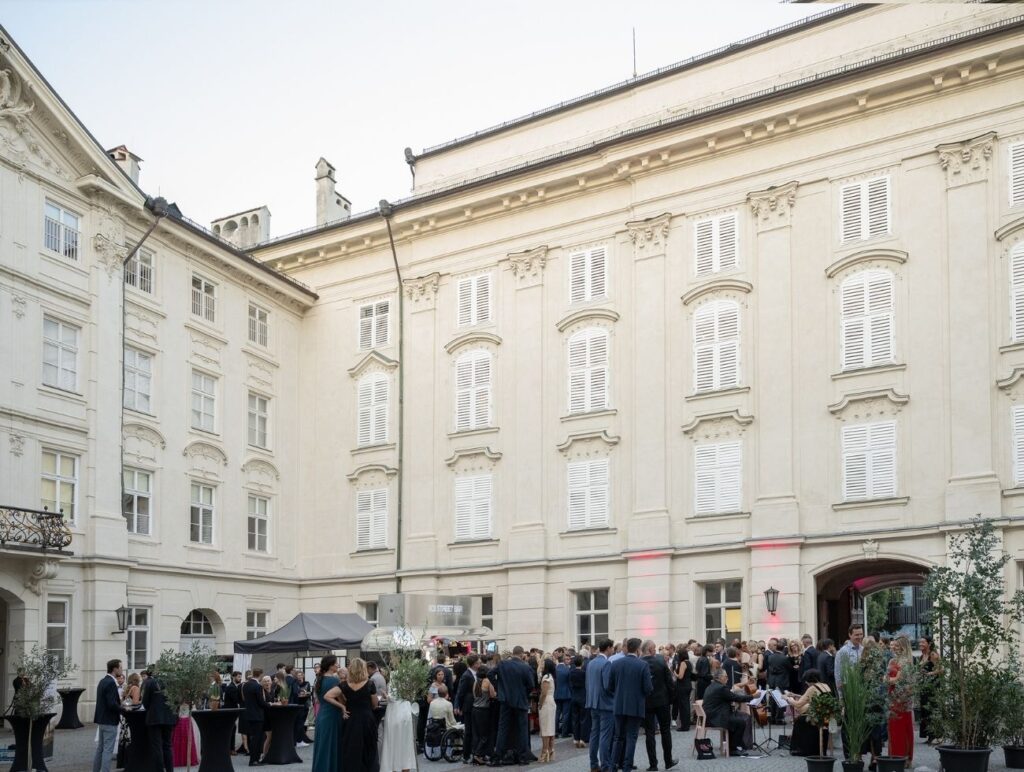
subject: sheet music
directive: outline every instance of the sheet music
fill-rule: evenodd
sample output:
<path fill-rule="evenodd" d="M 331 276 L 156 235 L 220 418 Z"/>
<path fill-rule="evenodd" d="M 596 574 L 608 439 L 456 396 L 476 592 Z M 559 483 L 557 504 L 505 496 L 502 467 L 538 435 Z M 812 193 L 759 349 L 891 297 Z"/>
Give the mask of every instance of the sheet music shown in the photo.
<path fill-rule="evenodd" d="M 766 692 L 761 691 L 758 696 L 751 700 L 748 704 L 752 707 L 757 707 L 761 705 L 765 697 Z"/>
<path fill-rule="evenodd" d="M 787 705 L 787 702 L 781 691 L 777 688 L 771 690 L 771 694 L 773 699 L 778 706 L 782 707 Z"/>

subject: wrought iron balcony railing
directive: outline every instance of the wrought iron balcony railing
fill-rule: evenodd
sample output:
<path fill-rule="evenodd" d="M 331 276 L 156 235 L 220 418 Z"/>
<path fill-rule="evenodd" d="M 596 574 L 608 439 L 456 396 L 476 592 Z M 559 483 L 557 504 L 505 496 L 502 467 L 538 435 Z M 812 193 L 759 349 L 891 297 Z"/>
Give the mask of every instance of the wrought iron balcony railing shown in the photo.
<path fill-rule="evenodd" d="M 0 546 L 37 547 L 43 551 L 54 550 L 61 551 L 72 543 L 72 535 L 62 514 L 0 505 Z"/>

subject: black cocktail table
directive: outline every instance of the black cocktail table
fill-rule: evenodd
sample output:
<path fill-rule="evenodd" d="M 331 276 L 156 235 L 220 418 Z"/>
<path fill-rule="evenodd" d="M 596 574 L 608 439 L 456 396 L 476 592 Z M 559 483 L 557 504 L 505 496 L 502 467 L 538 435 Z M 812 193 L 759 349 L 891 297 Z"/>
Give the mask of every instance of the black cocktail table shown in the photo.
<path fill-rule="evenodd" d="M 201 755 L 198 772 L 232 772 L 233 766 L 230 754 L 236 719 L 244 712 L 239 709 L 193 710 L 192 716 L 198 727 L 201 740 Z"/>
<path fill-rule="evenodd" d="M 128 710 L 122 709 L 122 714 L 125 718 L 129 733 L 130 741 L 125 751 L 124 770 L 148 770 L 153 768 L 151 752 L 146 723 L 146 712 L 142 710 Z"/>
<path fill-rule="evenodd" d="M 85 725 L 79 720 L 77 710 L 80 697 L 85 690 L 84 688 L 69 688 L 58 690 L 62 701 L 62 712 L 60 720 L 55 728 L 58 729 L 75 729 L 83 727 Z"/>
<path fill-rule="evenodd" d="M 269 705 L 265 710 L 264 730 L 272 733 L 270 747 L 262 762 L 266 764 L 273 764 L 277 765 L 303 762 L 295 750 L 294 729 L 295 719 L 306 707 L 299 705 Z"/>

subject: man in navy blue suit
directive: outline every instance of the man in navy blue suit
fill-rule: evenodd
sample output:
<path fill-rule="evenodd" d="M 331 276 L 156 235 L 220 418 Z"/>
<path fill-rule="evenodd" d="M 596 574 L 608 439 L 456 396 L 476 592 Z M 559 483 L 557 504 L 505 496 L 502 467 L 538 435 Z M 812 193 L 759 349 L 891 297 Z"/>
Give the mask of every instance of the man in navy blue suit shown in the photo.
<path fill-rule="evenodd" d="M 614 694 L 615 737 L 612 757 L 625 772 L 632 770 L 636 743 L 640 726 L 646 714 L 646 697 L 653 692 L 653 681 L 648 663 L 637 657 L 642 641 L 637 638 L 629 638 L 626 644 L 626 655 L 609 666 L 607 670 L 607 690 Z"/>
<path fill-rule="evenodd" d="M 611 772 L 613 765 L 611 758 L 614 708 L 613 695 L 606 690 L 604 675 L 611 666 L 608 659 L 614 648 L 614 643 L 608 638 L 597 643 L 598 653 L 590 658 L 587 668 L 586 685 L 586 708 L 590 711 L 591 721 L 591 729 L 589 737 L 590 772 Z"/>
<path fill-rule="evenodd" d="M 495 758 L 492 762 L 492 766 L 499 766 L 504 763 L 528 763 L 531 755 L 527 722 L 529 706 L 529 694 L 535 684 L 535 678 L 530 668 L 525 662 L 525 653 L 523 647 L 518 645 L 513 648 L 512 656 L 497 664 L 498 677 L 497 682 L 498 700 L 500 707 L 500 716 L 496 743 Z"/>
<path fill-rule="evenodd" d="M 114 751 L 118 725 L 120 720 L 120 701 L 116 679 L 122 674 L 121 660 L 114 659 L 107 662 L 107 675 L 98 683 L 94 717 L 94 722 L 98 725 L 99 735 L 93 762 L 93 772 L 110 772 L 111 761 Z"/>

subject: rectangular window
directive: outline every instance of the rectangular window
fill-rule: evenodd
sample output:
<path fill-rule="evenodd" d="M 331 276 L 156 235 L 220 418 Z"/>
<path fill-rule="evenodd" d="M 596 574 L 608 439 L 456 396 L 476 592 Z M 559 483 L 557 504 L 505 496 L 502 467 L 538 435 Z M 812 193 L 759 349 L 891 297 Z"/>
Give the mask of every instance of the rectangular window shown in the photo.
<path fill-rule="evenodd" d="M 79 328 L 49 316 L 44 316 L 43 345 L 43 365 L 42 380 L 44 384 L 72 392 L 77 391 L 77 360 L 79 340 Z"/>
<path fill-rule="evenodd" d="M 490 273 L 478 276 L 460 279 L 457 284 L 458 302 L 458 327 L 471 326 L 487 322 L 491 319 L 491 278 Z"/>
<path fill-rule="evenodd" d="M 149 354 L 133 348 L 124 348 L 124 407 L 133 410 L 146 413 L 151 413 L 151 397 L 152 365 L 153 357 Z"/>
<path fill-rule="evenodd" d="M 356 550 L 378 549 L 387 547 L 387 530 L 388 496 L 385 488 L 370 490 L 365 490 L 357 492 L 356 543 Z"/>
<path fill-rule="evenodd" d="M 265 610 L 247 610 L 246 615 L 246 640 L 251 640 L 266 635 L 268 625 L 267 623 L 269 612 Z"/>
<path fill-rule="evenodd" d="M 151 535 L 152 481 L 152 473 L 145 471 L 126 467 L 123 472 L 123 515 L 126 521 L 128 532 L 141 535 Z"/>
<path fill-rule="evenodd" d="M 386 443 L 389 393 L 389 381 L 384 374 L 379 373 L 366 376 L 359 381 L 357 398 L 358 410 L 357 442 L 359 447 Z"/>
<path fill-rule="evenodd" d="M 389 323 L 390 305 L 389 301 L 379 301 L 379 302 L 362 305 L 359 309 L 358 345 L 361 350 L 367 350 L 388 345 L 389 341 Z"/>
<path fill-rule="evenodd" d="M 46 640 L 47 654 L 63 658 L 68 656 L 69 601 L 65 599 L 47 601 Z"/>
<path fill-rule="evenodd" d="M 712 391 L 736 387 L 740 382 L 740 307 L 735 301 L 724 299 L 703 304 L 695 313 L 693 322 L 694 380 L 694 391 L 699 392 Z"/>
<path fill-rule="evenodd" d="M 216 378 L 197 371 L 193 369 L 192 374 L 191 407 L 191 427 L 209 432 L 214 432 L 215 426 Z"/>
<path fill-rule="evenodd" d="M 191 307 L 193 315 L 214 323 L 216 316 L 216 285 L 210 281 L 194 273 L 192 279 L 192 298 Z"/>
<path fill-rule="evenodd" d="M 868 239 L 890 233 L 890 176 L 882 176 L 843 186 L 840 190 L 841 209 L 840 214 L 840 226 L 841 242 L 845 243 Z"/>
<path fill-rule="evenodd" d="M 848 370 L 869 367 L 893 361 L 894 343 L 894 283 L 893 274 L 886 270 L 872 269 L 858 273 L 843 282 L 841 286 L 841 356 L 843 369 Z"/>
<path fill-rule="evenodd" d="M 481 626 L 493 630 L 494 628 L 494 612 L 493 595 L 483 595 L 481 598 Z"/>
<path fill-rule="evenodd" d="M 605 330 L 595 327 L 590 327 L 573 334 L 568 342 L 569 396 L 569 413 L 583 413 L 603 410 L 609 407 L 609 336 Z"/>
<path fill-rule="evenodd" d="M 41 498 L 42 508 L 50 512 L 61 512 L 66 520 L 73 523 L 76 519 L 79 457 L 59 451 L 43 449 L 42 453 Z"/>
<path fill-rule="evenodd" d="M 733 213 L 710 218 L 695 223 L 696 276 L 705 276 L 738 267 L 738 215 Z"/>
<path fill-rule="evenodd" d="M 379 618 L 378 615 L 378 602 L 366 602 L 360 604 L 361 613 L 365 621 L 374 627 L 377 627 Z"/>
<path fill-rule="evenodd" d="M 154 256 L 152 252 L 139 248 L 127 262 L 125 266 L 125 284 L 148 294 L 152 294 L 154 285 Z"/>
<path fill-rule="evenodd" d="M 1018 405 L 1012 407 L 1011 411 L 1012 433 L 1013 471 L 1014 485 L 1019 486 L 1024 485 L 1024 406 Z"/>
<path fill-rule="evenodd" d="M 570 275 L 569 279 L 570 287 L 570 303 L 586 302 L 606 297 L 607 261 L 607 248 L 603 245 L 571 253 L 569 259 Z"/>
<path fill-rule="evenodd" d="M 458 477 L 455 481 L 455 541 L 469 540 L 488 539 L 491 535 L 492 495 L 492 474 Z"/>
<path fill-rule="evenodd" d="M 895 497 L 897 488 L 896 463 L 896 423 L 888 421 L 842 427 L 843 484 L 843 501 L 851 501 Z"/>
<path fill-rule="evenodd" d="M 198 544 L 213 545 L 214 508 L 214 487 L 192 482 L 191 487 L 190 525 L 190 541 Z"/>
<path fill-rule="evenodd" d="M 720 443 L 703 443 L 695 446 L 694 472 L 695 488 L 695 511 L 697 515 L 739 512 L 741 508 L 742 478 L 742 458 L 741 443 L 737 441 Z"/>
<path fill-rule="evenodd" d="M 742 583 L 738 580 L 733 581 L 714 582 L 703 585 L 704 593 L 705 632 L 707 644 L 713 643 L 723 637 L 727 642 L 742 636 Z"/>
<path fill-rule="evenodd" d="M 491 424 L 490 406 L 491 402 L 491 355 L 485 350 L 475 350 L 462 355 L 456 362 L 456 400 L 455 431 L 464 431 L 487 427 Z"/>
<path fill-rule="evenodd" d="M 269 399 L 249 391 L 248 398 L 248 444 L 257 447 L 268 448 L 268 421 Z"/>
<path fill-rule="evenodd" d="M 248 340 L 262 347 L 267 347 L 269 339 L 269 312 L 265 309 L 253 303 L 249 303 L 248 310 Z"/>
<path fill-rule="evenodd" d="M 47 250 L 60 254 L 66 258 L 77 261 L 79 254 L 80 220 L 78 215 L 48 200 L 45 203 L 44 230 L 44 243 Z"/>
<path fill-rule="evenodd" d="M 567 466 L 568 480 L 568 529 L 573 530 L 604 527 L 608 526 L 610 497 L 609 488 L 609 458 L 570 462 Z"/>
<path fill-rule="evenodd" d="M 587 644 L 594 646 L 602 639 L 607 638 L 609 634 L 609 589 L 597 589 L 575 592 L 576 622 L 577 639 L 580 646 Z"/>
<path fill-rule="evenodd" d="M 1009 146 L 1009 186 L 1010 206 L 1024 204 L 1024 142 Z"/>
<path fill-rule="evenodd" d="M 126 645 L 126 669 L 136 671 L 146 668 L 149 663 L 149 644 L 150 634 L 149 627 L 150 609 L 141 607 L 130 607 L 129 610 Z"/>
<path fill-rule="evenodd" d="M 248 499 L 248 547 L 249 551 L 267 553 L 268 547 L 269 498 L 249 494 Z"/>

